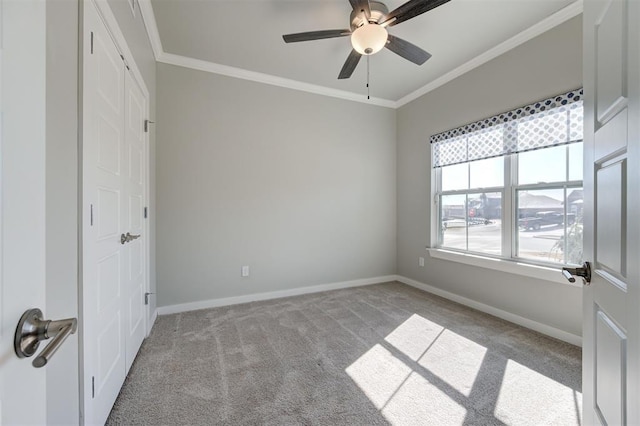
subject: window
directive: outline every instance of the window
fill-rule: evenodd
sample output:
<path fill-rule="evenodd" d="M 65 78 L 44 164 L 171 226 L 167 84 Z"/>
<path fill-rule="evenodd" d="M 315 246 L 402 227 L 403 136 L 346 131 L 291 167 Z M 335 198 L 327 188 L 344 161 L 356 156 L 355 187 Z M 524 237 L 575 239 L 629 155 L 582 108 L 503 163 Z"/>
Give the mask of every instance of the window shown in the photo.
<path fill-rule="evenodd" d="M 541 265 L 582 263 L 582 201 L 582 140 L 583 128 L 582 88 L 574 91 L 439 134 L 431 137 L 436 192 L 433 215 L 436 219 L 436 246 L 449 250 L 481 254 L 485 256 L 518 260 Z"/>

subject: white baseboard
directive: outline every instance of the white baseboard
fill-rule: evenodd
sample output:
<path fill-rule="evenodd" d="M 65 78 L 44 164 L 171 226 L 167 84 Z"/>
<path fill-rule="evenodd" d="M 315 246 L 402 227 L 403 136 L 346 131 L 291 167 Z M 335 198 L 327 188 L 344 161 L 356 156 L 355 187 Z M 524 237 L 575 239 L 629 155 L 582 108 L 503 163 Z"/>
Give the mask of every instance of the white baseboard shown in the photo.
<path fill-rule="evenodd" d="M 151 318 L 150 325 L 150 329 L 152 328 L 155 323 L 156 320 L 158 316 L 158 310 L 156 309 L 153 314 Z"/>
<path fill-rule="evenodd" d="M 397 281 L 429 293 L 431 293 L 522 326 L 577 346 L 582 346 L 582 337 L 530 319 L 505 311 L 494 307 L 447 291 L 400 275 L 383 276 L 305 287 L 224 298 L 215 299 L 179 304 L 158 307 L 152 317 L 150 331 L 158 315 L 164 315 L 232 305 L 314 293 L 369 285 L 393 281 Z"/>
<path fill-rule="evenodd" d="M 582 337 L 564 331 L 550 326 L 482 303 L 441 289 L 403 276 L 396 276 L 396 280 L 426 292 L 434 294 L 453 301 L 511 322 L 566 342 L 578 346 L 582 347 Z"/>
<path fill-rule="evenodd" d="M 239 296 L 201 301 L 158 307 L 156 313 L 159 315 L 165 315 L 190 311 L 218 307 L 273 299 L 314 293 L 355 287 L 394 281 L 397 279 L 397 275 L 390 275 L 363 279 L 355 280 L 297 288 Z"/>
<path fill-rule="evenodd" d="M 152 314 L 150 318 L 150 321 L 147 330 L 147 338 L 151 333 L 152 329 L 155 323 L 158 316 L 158 309 L 156 309 Z"/>

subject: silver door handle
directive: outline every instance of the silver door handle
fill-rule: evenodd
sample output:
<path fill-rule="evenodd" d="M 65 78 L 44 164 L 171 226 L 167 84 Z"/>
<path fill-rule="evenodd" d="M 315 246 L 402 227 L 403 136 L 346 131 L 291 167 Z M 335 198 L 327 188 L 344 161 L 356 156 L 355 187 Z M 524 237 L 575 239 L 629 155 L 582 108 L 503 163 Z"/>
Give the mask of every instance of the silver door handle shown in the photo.
<path fill-rule="evenodd" d="M 591 267 L 589 262 L 584 262 L 582 267 L 575 268 L 563 267 L 562 269 L 562 273 L 567 280 L 572 283 L 576 282 L 574 276 L 578 276 L 583 278 L 583 285 L 589 285 L 591 281 Z"/>
<path fill-rule="evenodd" d="M 37 350 L 41 341 L 46 340 L 53 337 L 53 339 L 32 362 L 33 367 L 39 368 L 46 365 L 69 335 L 75 333 L 77 329 L 77 318 L 71 318 L 55 321 L 42 319 L 43 315 L 40 309 L 35 308 L 26 311 L 22 316 L 17 326 L 14 338 L 14 348 L 16 355 L 20 358 L 24 358 L 33 356 Z"/>
<path fill-rule="evenodd" d="M 140 234 L 136 235 L 133 235 L 128 232 L 127 235 L 128 240 L 127 242 L 133 241 L 134 240 L 140 238 L 141 235 Z"/>
<path fill-rule="evenodd" d="M 141 235 L 140 234 L 136 235 L 133 235 L 128 232 L 126 233 L 128 234 L 121 234 L 120 241 L 122 245 L 123 245 L 128 242 L 130 242 L 136 239 L 140 238 Z"/>

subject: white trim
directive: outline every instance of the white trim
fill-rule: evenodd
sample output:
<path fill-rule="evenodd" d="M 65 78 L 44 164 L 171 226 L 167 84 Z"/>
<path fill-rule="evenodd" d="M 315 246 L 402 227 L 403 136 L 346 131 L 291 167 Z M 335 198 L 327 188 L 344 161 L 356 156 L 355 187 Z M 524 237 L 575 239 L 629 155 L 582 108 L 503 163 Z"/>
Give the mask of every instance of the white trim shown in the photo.
<path fill-rule="evenodd" d="M 355 280 L 290 289 L 232 297 L 200 301 L 180 304 L 158 307 L 157 312 L 158 315 L 164 315 L 218 307 L 260 301 L 287 297 L 321 292 L 369 285 L 397 281 L 397 275 L 390 275 L 363 279 Z"/>
<path fill-rule="evenodd" d="M 509 51 L 578 15 L 583 12 L 583 0 L 577 0 L 564 8 L 509 39 L 483 53 L 435 80 L 396 101 L 378 98 L 367 99 L 363 95 L 355 93 L 312 84 L 219 64 L 202 60 L 166 53 L 163 49 L 152 5 L 150 0 L 138 0 L 139 6 L 156 61 L 160 62 L 257 82 L 327 96 L 390 108 L 396 109 L 430 92 L 464 74 Z"/>
<path fill-rule="evenodd" d="M 138 4 L 150 43 L 156 60 L 164 53 L 153 9 L 152 5 L 150 0 L 138 0 Z"/>
<path fill-rule="evenodd" d="M 144 289 L 145 293 L 151 293 L 151 225 L 150 221 L 151 189 L 151 157 L 150 153 L 151 133 L 148 122 L 150 119 L 150 100 L 148 96 L 144 96 L 144 101 L 144 112 L 146 132 L 144 131 L 143 165 L 144 169 L 143 206 L 144 212 L 147 214 L 143 215 L 144 249 L 144 259 L 145 263 L 144 270 Z M 150 319 L 150 303 L 145 306 L 145 336 L 149 336 L 153 323 Z"/>
<path fill-rule="evenodd" d="M 157 59 L 158 62 L 179 66 L 222 75 L 291 89 L 337 98 L 390 108 L 396 108 L 396 102 L 379 98 L 374 98 L 368 99 L 365 95 L 326 87 L 261 73 L 223 65 L 201 60 L 163 52 Z"/>
<path fill-rule="evenodd" d="M 121 55 L 125 57 L 125 62 L 134 76 L 136 81 L 141 88 L 146 98 L 149 100 L 150 96 L 146 83 L 135 61 L 134 56 L 131 51 L 115 17 L 107 0 L 91 0 L 95 6 L 101 19 L 102 19 L 110 35 L 113 39 L 117 48 Z"/>
<path fill-rule="evenodd" d="M 149 336 L 151 333 L 153 326 L 154 326 L 158 316 L 158 309 L 156 309 L 153 313 L 151 317 L 149 322 L 149 326 L 147 332 L 146 337 L 150 337 Z"/>
<path fill-rule="evenodd" d="M 511 38 L 501 43 L 442 76 L 436 79 L 419 89 L 403 97 L 396 102 L 396 108 L 403 106 L 476 68 L 534 38 L 555 27 L 582 13 L 583 9 L 583 0 L 578 0 Z"/>
<path fill-rule="evenodd" d="M 437 295 L 461 304 L 544 334 L 578 346 L 582 346 L 582 337 L 556 328 L 485 304 L 400 275 L 390 275 L 378 277 L 341 282 L 270 292 L 201 301 L 158 307 L 152 319 L 152 325 L 158 315 L 166 315 L 191 311 L 253 302 L 321 292 L 376 284 L 397 281 L 429 293 Z"/>
<path fill-rule="evenodd" d="M 581 283 L 570 283 L 562 274 L 561 267 L 556 268 L 542 266 L 521 262 L 482 256 L 473 254 L 456 252 L 442 249 L 428 248 L 427 250 L 432 258 L 454 262 L 520 275 L 575 287 L 582 287 Z"/>
<path fill-rule="evenodd" d="M 556 328 L 488 305 L 482 303 L 441 289 L 403 276 L 397 276 L 397 281 L 427 292 L 437 295 L 472 308 L 489 314 L 530 329 L 577 346 L 582 346 L 582 337 L 577 335 L 572 334 Z"/>

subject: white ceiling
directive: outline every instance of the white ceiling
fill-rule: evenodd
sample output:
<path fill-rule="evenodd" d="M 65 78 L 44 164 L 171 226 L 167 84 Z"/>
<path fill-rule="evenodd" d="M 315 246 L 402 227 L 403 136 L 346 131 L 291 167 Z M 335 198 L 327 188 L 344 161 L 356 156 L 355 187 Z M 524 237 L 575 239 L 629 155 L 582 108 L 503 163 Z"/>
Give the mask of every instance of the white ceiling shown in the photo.
<path fill-rule="evenodd" d="M 298 82 L 324 87 L 335 93 L 339 91 L 365 99 L 366 89 L 366 59 L 362 59 L 350 80 L 338 80 L 337 75 L 352 47 L 348 37 L 287 44 L 281 39 L 283 34 L 316 30 L 349 28 L 350 5 L 348 0 L 151 0 L 163 53 L 214 63 L 214 67 L 235 70 L 241 75 L 244 70 L 263 75 L 258 80 L 276 77 L 280 85 L 290 79 L 293 87 Z M 581 9 L 573 0 L 452 0 L 442 6 L 410 20 L 389 28 L 389 32 L 419 46 L 433 55 L 423 66 L 417 66 L 385 49 L 370 58 L 371 96 L 397 104 L 456 73 L 460 74 L 474 64 L 479 64 L 579 13 Z M 402 4 L 404 0 L 386 0 L 390 11 Z"/>

